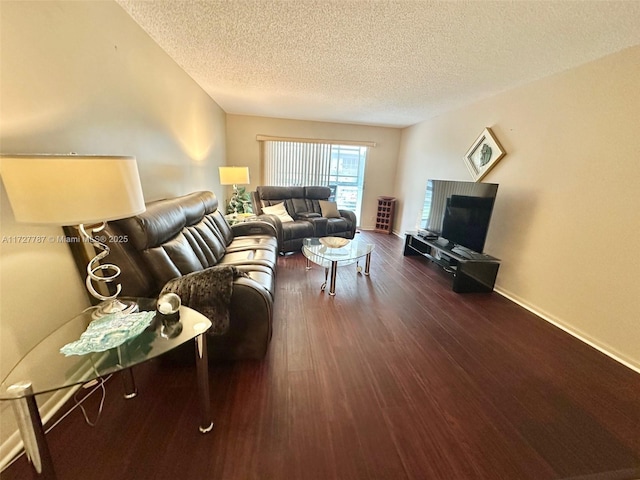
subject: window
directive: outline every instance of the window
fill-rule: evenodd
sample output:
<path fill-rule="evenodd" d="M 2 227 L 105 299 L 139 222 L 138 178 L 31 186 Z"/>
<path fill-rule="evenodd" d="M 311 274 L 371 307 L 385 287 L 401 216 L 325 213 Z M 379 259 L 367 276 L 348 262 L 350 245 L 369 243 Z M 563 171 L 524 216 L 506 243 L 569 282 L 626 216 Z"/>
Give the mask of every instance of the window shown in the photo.
<path fill-rule="evenodd" d="M 265 184 L 275 186 L 305 186 L 314 185 L 327 186 L 331 162 L 331 145 L 325 144 L 282 141 L 269 141 L 265 143 L 264 160 Z"/>
<path fill-rule="evenodd" d="M 360 215 L 364 184 L 364 174 L 368 145 L 361 145 L 339 144 L 276 140 L 269 140 L 264 142 L 264 181 L 266 185 L 281 186 L 329 186 L 332 191 L 332 196 L 340 209 L 353 210 L 359 220 Z"/>
<path fill-rule="evenodd" d="M 329 179 L 329 184 L 333 189 L 335 185 L 334 196 L 339 208 L 355 211 L 359 219 L 361 207 L 363 189 L 364 169 L 368 147 L 340 145 L 332 145 L 331 152 L 331 163 Z"/>

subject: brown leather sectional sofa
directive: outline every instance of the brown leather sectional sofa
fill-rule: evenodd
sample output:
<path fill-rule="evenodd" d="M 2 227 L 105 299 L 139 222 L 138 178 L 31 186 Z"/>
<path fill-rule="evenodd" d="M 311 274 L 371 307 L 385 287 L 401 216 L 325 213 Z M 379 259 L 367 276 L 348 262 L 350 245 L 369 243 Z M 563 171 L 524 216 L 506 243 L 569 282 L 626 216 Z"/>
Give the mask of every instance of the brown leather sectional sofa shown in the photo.
<path fill-rule="evenodd" d="M 355 213 L 347 210 L 338 210 L 340 217 L 332 218 L 323 217 L 320 201 L 327 201 L 331 194 L 331 188 L 323 186 L 283 187 L 279 186 L 258 186 L 252 194 L 253 211 L 258 217 L 273 224 L 276 228 L 280 253 L 300 251 L 304 238 L 334 236 L 352 239 L 355 235 L 357 222 Z M 275 205 L 283 203 L 293 222 L 282 222 L 279 217 L 262 213 L 262 208 Z"/>
<path fill-rule="evenodd" d="M 209 357 L 213 359 L 259 359 L 265 355 L 271 336 L 278 250 L 276 231 L 271 224 L 261 221 L 241 223 L 230 226 L 218 208 L 218 200 L 212 192 L 196 192 L 185 196 L 148 203 L 145 213 L 127 219 L 109 222 L 104 235 L 114 241 L 110 242 L 111 253 L 107 259 L 121 268 L 122 272 L 118 280 L 122 285 L 121 296 L 156 298 L 169 280 L 218 266 L 233 266 L 241 274 L 233 279 L 231 298 L 228 306 L 229 326 L 225 334 L 207 336 Z"/>

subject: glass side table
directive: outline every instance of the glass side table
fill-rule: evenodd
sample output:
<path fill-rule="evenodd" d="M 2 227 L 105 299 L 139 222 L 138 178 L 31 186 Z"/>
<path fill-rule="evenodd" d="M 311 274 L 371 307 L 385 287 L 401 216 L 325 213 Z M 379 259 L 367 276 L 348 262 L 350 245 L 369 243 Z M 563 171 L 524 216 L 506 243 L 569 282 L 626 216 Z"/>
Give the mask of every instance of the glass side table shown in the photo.
<path fill-rule="evenodd" d="M 150 326 L 139 335 L 114 348 L 105 351 L 80 355 L 66 356 L 59 351 L 61 347 L 78 339 L 92 320 L 92 307 L 61 326 L 45 338 L 27 353 L 12 369 L 0 385 L 0 400 L 12 402 L 27 456 L 39 478 L 56 479 L 55 474 L 35 396 L 41 394 L 83 384 L 117 372 L 122 372 L 125 385 L 125 398 L 131 398 L 137 394 L 131 371 L 132 367 L 159 356 L 195 338 L 196 348 L 196 364 L 201 414 L 200 432 L 207 433 L 213 428 L 210 412 L 206 333 L 212 324 L 207 317 L 187 307 L 181 306 L 179 312 L 179 320 L 182 326 L 182 331 L 174 330 L 169 336 L 157 314 Z M 134 299 L 141 311 L 155 311 L 156 299 Z"/>

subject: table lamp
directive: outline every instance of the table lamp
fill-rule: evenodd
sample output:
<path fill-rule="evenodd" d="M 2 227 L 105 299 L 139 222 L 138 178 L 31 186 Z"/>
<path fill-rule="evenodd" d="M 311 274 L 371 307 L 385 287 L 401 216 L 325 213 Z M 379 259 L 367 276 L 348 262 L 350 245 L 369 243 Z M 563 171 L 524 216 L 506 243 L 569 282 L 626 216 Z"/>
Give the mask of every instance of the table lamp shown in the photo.
<path fill-rule="evenodd" d="M 1 174 L 16 221 L 22 223 L 65 226 L 79 226 L 83 242 L 88 242 L 101 252 L 89 261 L 85 283 L 90 294 L 101 301 L 93 317 L 114 313 L 130 313 L 136 310 L 135 304 L 121 302 L 117 298 L 122 286 L 117 284 L 113 295 L 103 295 L 95 289 L 93 282 L 111 283 L 120 275 L 120 268 L 110 263 L 99 264 L 110 252 L 108 245 L 93 236 L 104 229 L 107 221 L 125 218 L 144 212 L 145 206 L 135 157 L 124 156 L 38 155 L 2 155 L 1 160 Z M 91 233 L 87 233 L 87 225 Z"/>
<path fill-rule="evenodd" d="M 221 185 L 233 185 L 233 194 L 229 202 L 229 207 L 233 208 L 233 212 L 227 212 L 237 214 L 237 209 L 239 204 L 242 204 L 242 200 L 239 198 L 238 185 L 239 184 L 245 185 L 250 183 L 249 171 L 249 167 L 239 167 L 228 166 L 219 168 L 220 181 Z"/>

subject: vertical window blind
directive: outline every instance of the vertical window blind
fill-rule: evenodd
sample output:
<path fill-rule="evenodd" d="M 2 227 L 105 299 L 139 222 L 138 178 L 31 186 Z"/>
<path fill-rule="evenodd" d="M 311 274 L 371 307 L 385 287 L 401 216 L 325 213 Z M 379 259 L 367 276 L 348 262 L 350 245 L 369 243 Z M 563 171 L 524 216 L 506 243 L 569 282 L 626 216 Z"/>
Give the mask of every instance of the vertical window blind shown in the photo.
<path fill-rule="evenodd" d="M 277 186 L 299 186 L 312 185 L 325 186 L 329 185 L 332 144 L 283 141 L 265 141 L 264 146 L 264 180 L 266 184 Z"/>
<path fill-rule="evenodd" d="M 331 199 L 336 201 L 339 208 L 351 210 L 359 216 L 363 197 L 365 164 L 369 147 L 376 147 L 375 142 L 353 141 L 339 141 L 277 137 L 258 135 L 256 139 L 262 143 L 262 180 L 266 185 L 279 186 L 328 186 L 331 190 Z"/>

